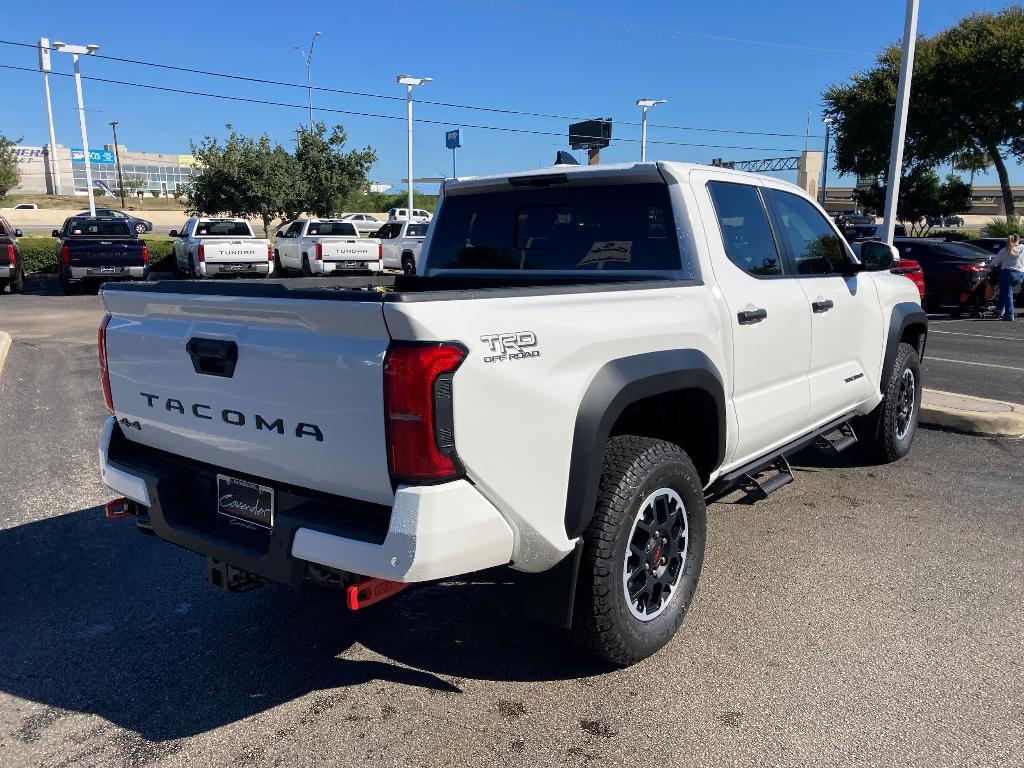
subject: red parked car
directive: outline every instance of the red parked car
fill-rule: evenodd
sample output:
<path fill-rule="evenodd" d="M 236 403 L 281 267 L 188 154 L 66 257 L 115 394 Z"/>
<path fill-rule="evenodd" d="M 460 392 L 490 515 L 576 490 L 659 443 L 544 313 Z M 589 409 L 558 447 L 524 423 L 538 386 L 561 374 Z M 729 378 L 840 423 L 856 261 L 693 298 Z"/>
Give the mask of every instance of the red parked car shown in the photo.
<path fill-rule="evenodd" d="M 925 292 L 925 288 L 924 273 L 920 263 L 915 260 L 901 257 L 897 265 L 892 268 L 891 272 L 894 274 L 899 274 L 907 276 L 915 285 L 919 291 L 922 303 L 924 302 Z"/>

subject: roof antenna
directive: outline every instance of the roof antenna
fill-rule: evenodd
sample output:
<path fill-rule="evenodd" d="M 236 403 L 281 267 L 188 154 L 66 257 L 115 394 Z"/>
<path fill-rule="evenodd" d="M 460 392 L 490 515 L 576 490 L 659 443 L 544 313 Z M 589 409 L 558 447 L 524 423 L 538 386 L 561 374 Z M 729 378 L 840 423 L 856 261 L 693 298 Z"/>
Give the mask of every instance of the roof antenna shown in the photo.
<path fill-rule="evenodd" d="M 577 166 L 580 164 L 571 153 L 560 149 L 556 155 L 555 166 L 563 166 L 568 165 Z"/>

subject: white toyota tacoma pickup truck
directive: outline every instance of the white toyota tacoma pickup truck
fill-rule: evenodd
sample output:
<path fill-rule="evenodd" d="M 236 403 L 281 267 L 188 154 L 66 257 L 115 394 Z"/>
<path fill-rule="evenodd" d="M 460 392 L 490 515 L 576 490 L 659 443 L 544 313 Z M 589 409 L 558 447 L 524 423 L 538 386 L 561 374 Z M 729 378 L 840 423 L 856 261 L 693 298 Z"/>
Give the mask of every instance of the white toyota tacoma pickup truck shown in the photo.
<path fill-rule="evenodd" d="M 172 247 L 178 272 L 194 278 L 221 276 L 249 277 L 258 276 L 266 277 L 272 274 L 274 266 L 270 241 L 256 237 L 248 221 L 243 219 L 190 217 L 180 231 L 171 230 L 169 234 L 174 240 Z"/>
<path fill-rule="evenodd" d="M 762 498 L 794 479 L 786 457 L 813 444 L 833 454 L 858 442 L 871 461 L 896 461 L 910 449 L 917 425 L 927 321 L 912 282 L 891 272 L 894 250 L 884 243 L 864 243 L 858 260 L 822 208 L 797 188 L 776 179 L 687 164 L 646 163 L 537 171 L 447 182 L 416 276 L 325 279 L 315 283 L 186 281 L 106 285 L 99 341 L 107 419 L 100 446 L 103 481 L 122 498 L 108 505 L 108 516 L 131 516 L 142 530 L 207 557 L 209 581 L 232 590 L 269 580 L 297 587 L 310 580 L 346 589 L 349 608 L 359 608 L 409 583 L 442 579 L 496 566 L 516 568 L 536 615 L 571 629 L 591 651 L 617 664 L 635 663 L 669 642 L 694 598 L 707 545 L 706 503 L 729 492 Z"/>
<path fill-rule="evenodd" d="M 330 274 L 342 272 L 362 272 L 377 273 L 383 270 L 383 249 L 380 242 L 360 238 L 354 223 L 333 219 L 298 219 L 278 232 L 274 247 L 275 267 L 282 276 L 289 271 L 298 272 L 305 276 Z"/>

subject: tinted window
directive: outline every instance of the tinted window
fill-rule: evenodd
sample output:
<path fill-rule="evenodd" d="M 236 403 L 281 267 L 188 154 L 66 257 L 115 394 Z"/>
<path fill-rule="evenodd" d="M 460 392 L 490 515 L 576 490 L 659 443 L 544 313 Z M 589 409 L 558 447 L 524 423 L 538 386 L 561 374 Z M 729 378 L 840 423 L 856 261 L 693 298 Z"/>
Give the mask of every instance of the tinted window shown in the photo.
<path fill-rule="evenodd" d="M 401 226 L 400 224 L 386 224 L 380 228 L 377 233 L 377 236 L 383 239 L 390 239 L 396 237 L 400 230 Z"/>
<path fill-rule="evenodd" d="M 121 237 L 130 237 L 132 232 L 124 220 L 93 220 L 73 219 L 68 222 L 67 233 L 74 236 Z"/>
<path fill-rule="evenodd" d="M 673 221 L 668 189 L 664 184 L 621 184 L 593 186 L 560 185 L 548 187 L 449 196 L 435 220 L 429 257 L 431 269 L 455 269 L 550 270 L 600 272 L 632 270 L 677 272 L 683 267 L 675 228 L 665 224 Z"/>
<path fill-rule="evenodd" d="M 407 229 L 407 237 L 425 237 L 428 229 L 428 224 L 412 224 Z"/>
<path fill-rule="evenodd" d="M 250 237 L 252 237 L 251 230 L 246 222 L 220 221 L 214 222 L 200 222 L 197 226 L 196 234 L 200 236 Z"/>
<path fill-rule="evenodd" d="M 826 218 L 808 201 L 800 196 L 774 189 L 764 190 L 772 202 L 779 227 L 781 237 L 786 244 L 795 263 L 797 273 L 801 275 L 831 274 L 840 273 L 848 263 L 848 258 L 841 238 L 829 224 Z"/>
<path fill-rule="evenodd" d="M 740 268 L 752 275 L 761 276 L 779 275 L 783 273 L 782 266 L 766 213 L 757 188 L 749 185 L 724 182 L 709 182 L 708 187 L 717 213 L 726 252 L 730 260 Z"/>
<path fill-rule="evenodd" d="M 307 234 L 310 236 L 358 236 L 353 224 L 346 222 L 312 222 L 309 227 Z"/>
<path fill-rule="evenodd" d="M 306 222 L 300 220 L 292 223 L 285 232 L 283 236 L 291 238 L 300 237 L 302 228 Z"/>

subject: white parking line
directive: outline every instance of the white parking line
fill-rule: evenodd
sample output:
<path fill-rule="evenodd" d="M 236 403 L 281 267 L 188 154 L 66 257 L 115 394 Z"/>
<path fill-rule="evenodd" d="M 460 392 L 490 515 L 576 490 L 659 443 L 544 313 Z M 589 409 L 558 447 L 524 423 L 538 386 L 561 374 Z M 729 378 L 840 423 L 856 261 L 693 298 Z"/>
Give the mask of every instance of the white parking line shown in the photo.
<path fill-rule="evenodd" d="M 939 334 L 967 336 L 978 338 L 994 339 L 1016 341 L 1024 341 L 1024 338 L 1008 336 L 997 336 L 977 334 L 970 333 L 949 331 L 934 330 L 930 333 Z"/>
<path fill-rule="evenodd" d="M 985 363 L 958 360 L 939 358 L 926 355 L 925 362 L 932 362 L 930 361 L 943 362 L 971 365 L 1008 370 L 1024 372 L 1024 368 L 1009 366 Z"/>

